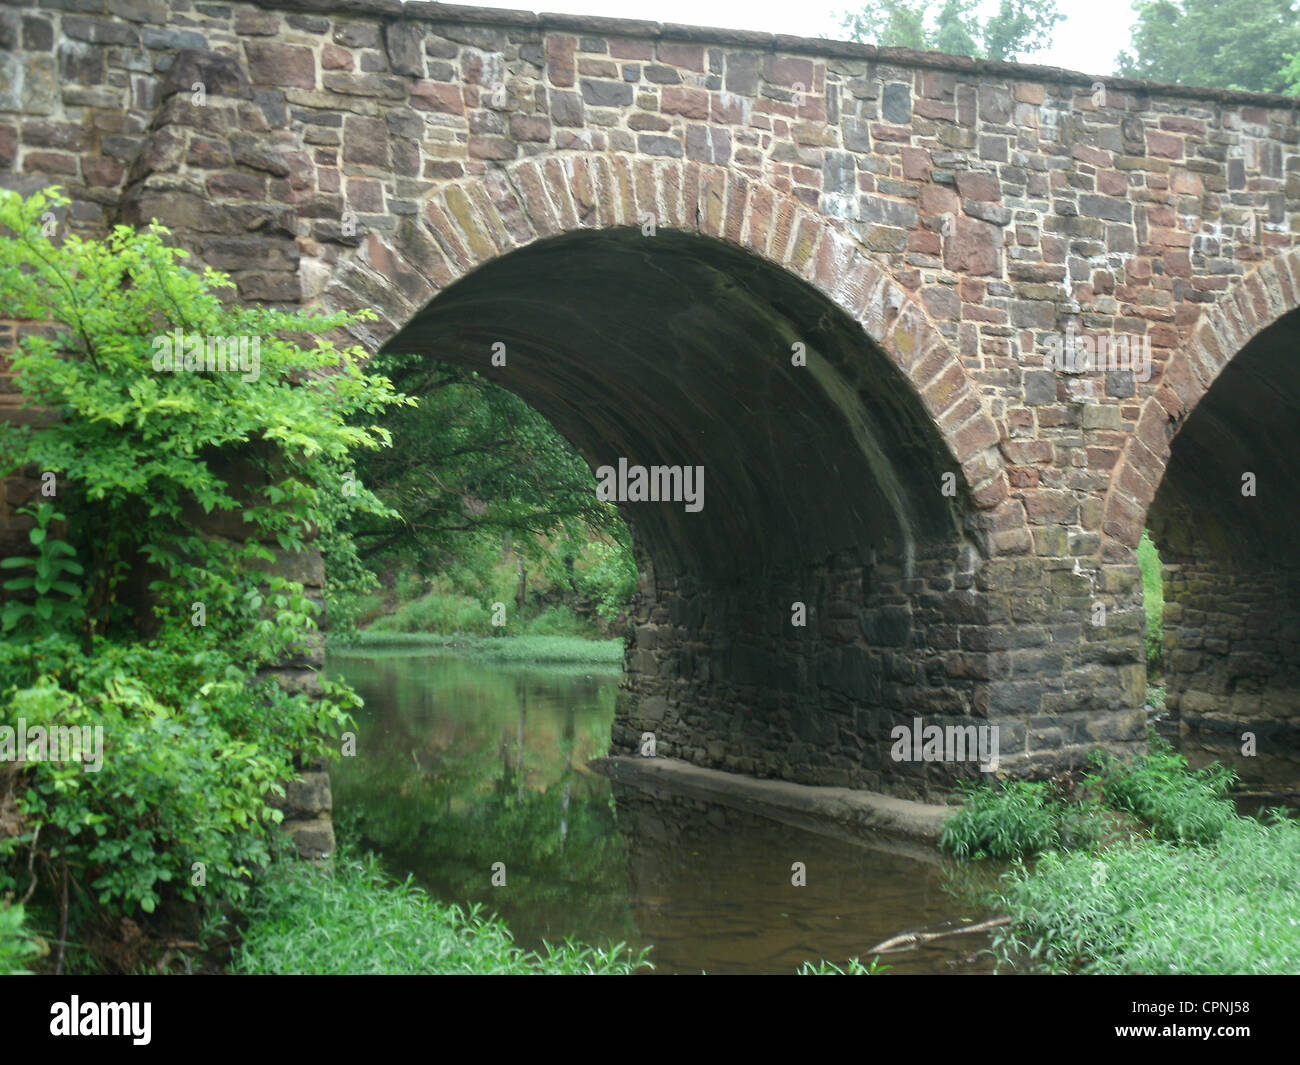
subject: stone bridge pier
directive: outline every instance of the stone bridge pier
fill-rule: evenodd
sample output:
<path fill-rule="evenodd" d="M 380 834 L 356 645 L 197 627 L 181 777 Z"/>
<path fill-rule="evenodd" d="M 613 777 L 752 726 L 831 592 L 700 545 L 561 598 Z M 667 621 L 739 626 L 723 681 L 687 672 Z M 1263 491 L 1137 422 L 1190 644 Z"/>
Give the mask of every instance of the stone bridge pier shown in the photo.
<path fill-rule="evenodd" d="M 612 748 L 630 754 L 653 732 L 658 753 L 737 772 L 935 797 L 977 764 L 896 760 L 895 726 L 998 726 L 1001 767 L 1032 774 L 1077 762 L 1093 744 L 1134 751 L 1145 740 L 1142 588 L 1133 553 L 1146 526 L 1164 553 L 1169 701 L 1185 728 L 1234 735 L 1248 728 L 1276 755 L 1295 758 L 1300 699 L 1295 586 L 1296 318 L 1300 304 L 1300 101 L 757 33 L 385 0 L 272 0 L 213 4 L 176 0 L 53 0 L 0 9 L 0 185 L 27 190 L 59 183 L 74 200 L 60 224 L 84 234 L 158 218 L 199 262 L 230 273 L 244 302 L 376 311 L 355 333 L 361 344 L 469 365 L 534 404 L 593 466 L 702 469 L 703 502 L 623 500 L 641 566 Z"/>

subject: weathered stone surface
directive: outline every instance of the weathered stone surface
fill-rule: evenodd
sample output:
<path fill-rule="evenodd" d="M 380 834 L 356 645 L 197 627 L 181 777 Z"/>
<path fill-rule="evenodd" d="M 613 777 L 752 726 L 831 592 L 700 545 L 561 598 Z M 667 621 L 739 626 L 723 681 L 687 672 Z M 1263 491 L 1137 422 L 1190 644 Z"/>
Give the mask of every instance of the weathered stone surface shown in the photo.
<path fill-rule="evenodd" d="M 178 53 L 160 88 L 160 98 L 165 99 L 174 93 L 193 93 L 196 83 L 207 96 L 231 96 L 248 100 L 252 94 L 247 72 L 234 58 L 210 52 L 185 50 Z"/>

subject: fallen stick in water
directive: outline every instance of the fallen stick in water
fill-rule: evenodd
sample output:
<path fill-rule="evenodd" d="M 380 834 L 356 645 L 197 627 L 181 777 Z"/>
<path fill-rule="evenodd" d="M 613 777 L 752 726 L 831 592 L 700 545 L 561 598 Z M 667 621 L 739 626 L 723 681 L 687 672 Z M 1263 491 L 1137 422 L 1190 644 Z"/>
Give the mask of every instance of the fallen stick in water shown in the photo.
<path fill-rule="evenodd" d="M 914 948 L 923 943 L 939 938 L 953 935 L 974 933 L 1009 924 L 1011 917 L 998 917 L 974 924 L 941 931 L 928 931 L 921 929 L 903 932 L 881 942 L 867 951 L 867 955 L 895 952 Z"/>

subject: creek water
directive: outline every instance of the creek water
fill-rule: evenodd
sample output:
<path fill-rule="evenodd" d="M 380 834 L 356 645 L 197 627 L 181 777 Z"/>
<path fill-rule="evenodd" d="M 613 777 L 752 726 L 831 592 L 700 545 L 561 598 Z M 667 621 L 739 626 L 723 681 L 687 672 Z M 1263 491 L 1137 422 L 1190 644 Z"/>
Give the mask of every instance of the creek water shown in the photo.
<path fill-rule="evenodd" d="M 335 819 L 341 836 L 377 853 L 392 874 L 412 877 L 438 899 L 462 904 L 477 903 L 505 919 L 519 944 L 531 949 L 569 937 L 598 947 L 619 943 L 645 948 L 657 973 L 793 973 L 806 961 L 842 964 L 895 933 L 956 918 L 983 919 L 975 895 L 999 870 L 944 860 L 935 849 L 805 830 L 723 806 L 616 783 L 587 769 L 587 761 L 606 754 L 620 670 L 616 666 L 528 667 L 498 665 L 441 654 L 374 652 L 330 655 L 328 672 L 351 682 L 367 703 L 357 714 L 357 754 L 332 766 Z M 923 949 L 885 958 L 895 973 L 979 973 L 993 970 L 985 934 L 968 934 L 933 941 Z M 802 864 L 806 884 L 796 887 L 797 862 Z"/>

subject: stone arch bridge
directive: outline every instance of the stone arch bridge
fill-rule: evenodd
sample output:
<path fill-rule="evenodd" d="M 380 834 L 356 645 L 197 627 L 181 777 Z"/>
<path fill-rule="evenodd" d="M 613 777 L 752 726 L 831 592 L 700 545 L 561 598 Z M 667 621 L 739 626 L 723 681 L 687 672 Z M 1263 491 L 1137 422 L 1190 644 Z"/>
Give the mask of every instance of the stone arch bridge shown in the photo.
<path fill-rule="evenodd" d="M 1133 552 L 1146 525 L 1164 553 L 1169 701 L 1187 729 L 1258 732 L 1262 750 L 1300 755 L 1300 571 L 1295 552 L 1300 505 L 1300 252 L 1300 101 L 757 33 L 385 0 L 267 1 L 51 0 L 0 9 L 0 183 L 26 191 L 59 183 L 73 196 L 65 223 L 83 233 L 158 218 L 204 263 L 232 274 L 242 300 L 378 311 L 361 341 L 479 367 L 538 407 L 592 463 L 703 466 L 704 509 L 668 502 L 625 503 L 642 568 L 612 746 L 626 753 L 652 731 L 660 752 L 729 771 L 922 795 L 943 791 L 963 766 L 893 761 L 891 729 L 901 723 L 999 725 L 1002 765 L 1033 772 L 1073 762 L 1094 743 L 1132 749 L 1145 738 L 1142 590 Z M 1099 348 L 1094 366 L 1069 356 Z"/>

